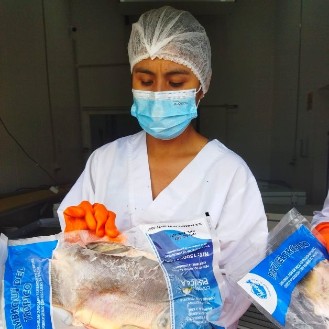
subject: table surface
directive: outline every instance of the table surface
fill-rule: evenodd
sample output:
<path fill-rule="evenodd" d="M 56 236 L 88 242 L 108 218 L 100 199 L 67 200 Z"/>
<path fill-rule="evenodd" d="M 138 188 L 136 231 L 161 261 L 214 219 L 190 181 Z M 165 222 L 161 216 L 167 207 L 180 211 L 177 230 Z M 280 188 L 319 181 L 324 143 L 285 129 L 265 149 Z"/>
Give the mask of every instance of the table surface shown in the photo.
<path fill-rule="evenodd" d="M 23 207 L 30 206 L 50 200 L 54 199 L 58 199 L 64 197 L 67 192 L 68 192 L 69 188 L 68 186 L 58 187 L 58 193 L 55 193 L 48 189 L 37 190 L 23 193 L 2 198 L 0 198 L 0 215 Z"/>

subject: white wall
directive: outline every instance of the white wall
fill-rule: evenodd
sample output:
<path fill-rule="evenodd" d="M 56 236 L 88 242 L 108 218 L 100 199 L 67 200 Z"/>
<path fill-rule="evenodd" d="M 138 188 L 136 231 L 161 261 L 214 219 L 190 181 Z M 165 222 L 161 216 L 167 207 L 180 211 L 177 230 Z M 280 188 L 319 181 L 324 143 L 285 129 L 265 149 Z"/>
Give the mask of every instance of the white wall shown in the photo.
<path fill-rule="evenodd" d="M 304 146 L 304 150 L 301 150 L 295 178 L 295 183 L 300 182 L 307 192 L 311 200 L 317 200 L 323 198 L 328 188 L 328 179 L 327 172 L 328 168 L 329 140 L 329 103 L 328 99 L 329 89 L 329 2 L 317 0 L 312 2 L 308 1 L 303 1 L 302 37 L 301 60 L 301 76 L 300 81 L 299 116 L 298 135 L 300 143 Z M 309 107 L 307 100 L 308 94 L 312 94 L 313 102 Z"/>
<path fill-rule="evenodd" d="M 36 141 L 42 139 L 47 143 L 51 143 L 50 123 L 48 114 L 47 81 L 45 62 L 43 30 L 41 15 L 42 8 L 34 1 L 26 3 L 22 6 L 14 6 L 8 1 L 2 4 L 0 24 L 2 53 L 0 62 L 1 68 L 0 110 L 1 118 L 12 133 L 35 159 L 46 166 L 50 165 L 52 155 L 50 148 L 40 148 Z M 1 126 L 0 133 L 1 140 L 0 147 L 1 188 L 3 192 L 12 188 L 34 185 L 33 179 L 27 172 L 33 172 L 39 181 L 43 179 L 48 180 L 40 170 L 35 170 L 35 165 L 19 149 Z M 31 143 L 31 136 L 35 139 L 35 143 Z"/>
<path fill-rule="evenodd" d="M 320 0 L 314 1 L 304 1 L 293 0 L 284 2 L 278 2 L 277 11 L 276 39 L 274 103 L 273 111 L 271 175 L 273 180 L 283 180 L 294 187 L 307 192 L 308 203 L 322 203 L 327 192 L 328 182 L 328 149 L 329 109 L 328 95 L 329 75 L 329 22 L 328 18 L 329 2 Z M 313 104 L 309 110 L 307 99 L 309 93 L 313 94 Z"/>
<path fill-rule="evenodd" d="M 294 149 L 298 93 L 299 51 L 300 38 L 299 34 L 300 14 L 300 0 L 285 1 L 277 2 L 276 13 L 275 35 L 274 88 L 274 96 L 271 133 L 272 137 L 271 168 L 271 175 L 273 180 L 284 181 L 291 185 L 295 169 L 296 153 Z"/>
<path fill-rule="evenodd" d="M 0 193 L 9 193 L 22 188 L 32 188 L 41 185 L 56 184 L 49 176 L 55 177 L 56 182 L 62 182 L 70 181 L 77 176 L 81 169 L 81 146 L 79 110 L 76 94 L 76 87 L 73 60 L 72 43 L 68 33 L 69 19 L 68 3 L 64 1 L 43 1 L 38 0 L 22 1 L 8 1 L 1 1 L 0 37 L 1 43 L 1 52 L 0 70 L 1 74 L 0 103 L 0 115 L 7 128 L 28 154 L 27 157 L 0 123 Z"/>
<path fill-rule="evenodd" d="M 271 141 L 270 136 L 271 118 L 273 99 L 273 80 L 274 14 L 274 2 L 268 1 L 254 1 L 252 6 L 249 1 L 237 2 L 234 6 L 234 11 L 228 15 L 221 16 L 217 20 L 221 23 L 216 26 L 205 24 L 208 28 L 213 50 L 213 79 L 209 94 L 205 100 L 206 104 L 216 105 L 221 104 L 238 104 L 238 110 L 227 110 L 224 117 L 226 133 L 224 140 L 225 144 L 243 157 L 251 168 L 258 179 L 266 179 L 270 178 L 270 161 Z M 212 108 L 208 111 L 224 112 L 223 109 Z M 204 132 L 207 133 L 207 127 L 204 127 Z M 221 137 L 220 132 L 217 137 Z"/>
<path fill-rule="evenodd" d="M 63 0 L 59 1 L 45 0 L 45 15 L 47 43 L 47 57 L 50 99 L 51 101 L 50 116 L 53 122 L 54 146 L 54 155 L 53 166 L 58 178 L 61 182 L 70 182 L 78 176 L 83 167 L 82 155 L 83 153 L 81 139 L 81 118 L 79 94 L 78 80 L 77 76 L 74 41 L 70 28 L 71 24 L 71 13 L 68 1 Z"/>

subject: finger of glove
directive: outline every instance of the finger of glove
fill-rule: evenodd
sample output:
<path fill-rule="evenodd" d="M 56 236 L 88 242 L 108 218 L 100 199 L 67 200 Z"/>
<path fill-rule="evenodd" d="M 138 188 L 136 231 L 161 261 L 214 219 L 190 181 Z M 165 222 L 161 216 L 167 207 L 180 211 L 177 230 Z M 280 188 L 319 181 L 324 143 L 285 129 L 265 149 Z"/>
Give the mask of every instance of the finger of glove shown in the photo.
<path fill-rule="evenodd" d="M 78 205 L 85 210 L 85 220 L 89 230 L 95 231 L 96 229 L 97 224 L 96 220 L 94 216 L 94 211 L 93 207 L 89 201 L 83 201 Z"/>
<path fill-rule="evenodd" d="M 78 206 L 69 206 L 71 207 L 67 207 L 64 211 L 64 215 L 66 215 L 72 217 L 79 218 L 83 218 L 85 215 L 85 210 L 82 208 Z"/>
<path fill-rule="evenodd" d="M 65 226 L 64 232 L 68 232 L 73 230 L 73 218 L 71 216 L 67 215 L 64 212 Z"/>
<path fill-rule="evenodd" d="M 86 211 L 88 211 L 92 213 L 94 212 L 93 206 L 92 205 L 89 201 L 85 200 L 83 201 L 78 205 Z"/>
<path fill-rule="evenodd" d="M 64 215 L 66 224 L 64 232 L 67 232 L 79 230 L 87 230 L 88 228 L 86 223 L 84 219 L 83 218 L 79 218 L 73 217 L 66 215 Z"/>
<path fill-rule="evenodd" d="M 88 201 L 85 200 L 81 202 L 80 205 L 85 211 L 85 219 L 89 229 L 92 230 L 96 230 L 97 223 L 94 214 L 94 210 L 92 204 Z"/>
<path fill-rule="evenodd" d="M 109 238 L 113 238 L 117 237 L 120 233 L 115 224 L 115 221 L 116 215 L 114 212 L 110 211 L 108 211 L 108 215 L 107 220 L 105 224 L 105 233 Z"/>
<path fill-rule="evenodd" d="M 105 235 L 105 224 L 107 220 L 108 215 L 108 211 L 104 205 L 103 204 L 95 203 L 93 209 L 94 207 L 94 216 L 96 220 L 97 224 L 96 228 L 96 232 L 95 232 L 97 236 L 102 237 Z"/>

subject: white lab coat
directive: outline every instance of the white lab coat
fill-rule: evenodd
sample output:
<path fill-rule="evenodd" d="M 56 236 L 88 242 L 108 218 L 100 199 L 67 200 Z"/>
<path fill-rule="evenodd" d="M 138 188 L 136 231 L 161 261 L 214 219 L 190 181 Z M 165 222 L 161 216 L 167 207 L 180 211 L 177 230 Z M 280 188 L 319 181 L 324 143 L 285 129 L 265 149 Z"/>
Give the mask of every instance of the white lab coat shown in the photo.
<path fill-rule="evenodd" d="M 313 216 L 312 222 L 311 224 L 313 229 L 316 225 L 317 225 L 323 222 L 329 222 L 329 189 L 328 192 L 326 199 L 325 199 L 323 207 L 321 211 L 314 211 Z"/>
<path fill-rule="evenodd" d="M 83 200 L 88 200 L 92 203 L 102 203 L 117 214 L 116 224 L 121 231 L 136 225 L 157 222 L 174 222 L 191 220 L 208 212 L 211 218 L 213 226 L 216 230 L 221 244 L 220 268 L 233 267 L 249 262 L 244 255 L 242 260 L 240 255 L 249 245 L 250 241 L 258 242 L 261 247 L 265 247 L 267 234 L 267 221 L 259 190 L 254 177 L 245 163 L 240 157 L 216 140 L 209 141 L 200 152 L 172 182 L 153 201 L 146 145 L 146 135 L 143 131 L 136 134 L 122 138 L 99 148 L 91 155 L 81 176 L 63 201 L 59 208 L 59 217 L 64 228 L 63 211 L 66 207 L 79 204 Z M 231 325 L 226 328 L 236 328 L 236 322 L 251 304 L 241 293 L 237 288 L 227 285 L 228 297 L 226 305 L 225 317 Z M 247 255 L 252 261 L 258 254 L 258 250 Z"/>

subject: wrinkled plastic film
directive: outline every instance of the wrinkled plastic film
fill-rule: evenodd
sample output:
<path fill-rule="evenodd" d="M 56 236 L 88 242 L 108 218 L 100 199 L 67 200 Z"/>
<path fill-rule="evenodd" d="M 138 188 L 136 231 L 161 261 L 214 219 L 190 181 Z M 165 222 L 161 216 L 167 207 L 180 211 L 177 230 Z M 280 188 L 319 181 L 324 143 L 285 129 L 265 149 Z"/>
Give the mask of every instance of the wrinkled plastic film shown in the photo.
<path fill-rule="evenodd" d="M 49 276 L 49 260 L 57 243 L 57 236 L 48 236 L 14 240 L 8 240 L 7 251 L 7 259 L 5 260 L 4 273 L 2 280 L 2 308 L 1 320 L 3 323 L 2 328 L 11 329 L 39 328 L 41 329 L 52 328 L 51 313 L 51 292 Z"/>
<path fill-rule="evenodd" d="M 267 249 L 266 254 L 270 254 L 274 250 L 291 234 L 293 233 L 302 226 L 303 226 L 309 229 L 311 228 L 309 221 L 303 216 L 293 207 L 289 212 L 285 214 L 279 222 L 269 233 L 268 238 Z"/>
<path fill-rule="evenodd" d="M 4 273 L 5 265 L 7 259 L 8 253 L 7 249 L 8 245 L 8 239 L 5 235 L 1 233 L 0 238 L 0 278 L 2 279 L 4 277 Z M 4 293 L 3 288 L 4 281 L 2 280 L 1 279 L 0 289 L 0 328 L 6 329 L 6 325 L 4 319 Z"/>
<path fill-rule="evenodd" d="M 149 239 L 160 262 L 166 277 L 170 295 L 170 303 L 173 323 L 172 328 L 189 328 L 194 326 L 202 328 L 210 328 L 218 323 L 225 297 L 221 292 L 225 291 L 224 281 L 218 266 L 220 249 L 218 239 L 211 227 L 208 218 L 201 218 L 187 223 L 142 225 L 142 227 Z"/>
<path fill-rule="evenodd" d="M 1 317 L 3 328 L 12 329 L 20 325 L 22 329 L 35 328 L 39 326 L 43 329 L 73 329 L 91 327 L 97 329 L 120 328 L 128 325 L 143 328 L 168 329 L 187 329 L 202 322 L 206 329 L 219 318 L 221 310 L 222 298 L 218 285 L 223 282 L 217 275 L 219 245 L 212 241 L 213 237 L 205 217 L 177 225 L 173 231 L 161 226 L 160 235 L 166 235 L 170 240 L 175 241 L 176 249 L 169 249 L 167 244 L 163 245 L 165 254 L 169 255 L 169 267 L 164 271 L 164 260 L 155 253 L 155 244 L 141 227 L 135 227 L 123 233 L 120 239 L 113 241 L 95 238 L 86 231 L 72 232 L 49 237 L 40 237 L 10 241 L 4 250 L 8 250 L 8 258 L 6 262 L 4 280 L 5 284 L 4 313 Z M 183 312 L 189 315 L 189 321 L 184 323 L 180 320 Z M 168 286 L 168 277 L 174 280 Z M 183 276 L 179 273 L 183 267 Z M 211 297 L 214 293 L 216 298 Z"/>
<path fill-rule="evenodd" d="M 55 251 L 52 263 L 52 279 L 54 288 L 53 293 L 53 303 L 57 306 L 72 312 L 75 323 L 93 326 L 95 328 L 102 328 L 101 323 L 108 318 L 123 325 L 127 320 L 128 314 L 132 317 L 142 326 L 150 326 L 157 319 L 158 315 L 165 311 L 169 300 L 165 281 L 160 267 L 154 256 L 137 250 L 120 244 L 104 243 L 93 243 L 83 247 L 76 244 L 61 242 Z M 71 276 L 71 280 L 66 279 Z"/>
<path fill-rule="evenodd" d="M 285 215 L 274 229 L 269 233 L 266 253 L 266 257 L 241 278 L 238 283 L 258 309 L 275 324 L 281 328 L 304 328 L 327 329 L 329 325 L 329 267 L 328 254 L 325 248 L 310 231 L 310 224 L 295 208 Z"/>

